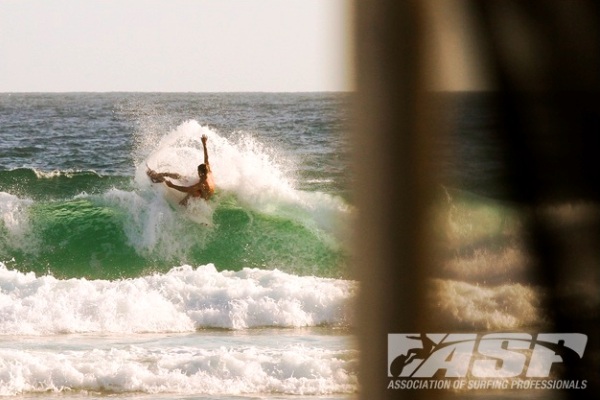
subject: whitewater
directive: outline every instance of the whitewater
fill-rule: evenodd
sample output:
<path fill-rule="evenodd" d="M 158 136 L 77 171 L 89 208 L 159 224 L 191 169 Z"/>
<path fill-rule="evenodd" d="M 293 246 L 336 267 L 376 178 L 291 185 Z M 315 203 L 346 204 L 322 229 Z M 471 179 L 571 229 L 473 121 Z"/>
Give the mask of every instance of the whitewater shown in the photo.
<path fill-rule="evenodd" d="M 0 263 L 0 338 L 0 395 L 16 395 L 26 393 L 158 393 L 239 395 L 261 393 L 307 395 L 353 392 L 356 388 L 357 353 L 348 332 L 353 317 L 349 304 L 357 288 L 354 282 L 322 278 L 293 276 L 279 271 L 251 269 L 218 272 L 212 265 L 198 267 L 182 266 L 163 274 L 115 281 L 76 279 L 60 280 L 53 277 L 10 271 Z"/>
<path fill-rule="evenodd" d="M 8 269 L 0 262 L 0 306 L 2 313 L 0 320 L 0 335 L 50 335 L 80 333 L 179 333 L 214 328 L 240 330 L 251 328 L 275 327 L 288 328 L 324 326 L 341 328 L 352 326 L 352 315 L 349 302 L 355 295 L 358 286 L 352 281 L 290 275 L 277 270 L 244 269 L 240 271 L 217 271 L 213 264 L 199 267 L 183 266 L 174 268 L 167 273 L 120 280 L 88 280 L 84 278 L 62 280 L 49 276 L 37 276 L 31 272 L 26 274 Z"/>

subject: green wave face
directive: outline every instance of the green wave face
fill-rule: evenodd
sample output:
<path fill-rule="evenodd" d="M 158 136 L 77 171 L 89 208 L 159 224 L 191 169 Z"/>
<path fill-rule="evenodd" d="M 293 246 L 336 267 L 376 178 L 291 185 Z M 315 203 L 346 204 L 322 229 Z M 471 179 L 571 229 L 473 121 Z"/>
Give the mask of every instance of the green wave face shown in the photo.
<path fill-rule="evenodd" d="M 25 265 L 31 270 L 39 273 L 46 269 L 58 276 L 63 277 L 112 278 L 119 276 L 133 276 L 143 267 L 145 262 L 127 242 L 123 229 L 124 216 L 120 210 L 93 204 L 90 200 L 81 199 L 62 202 L 53 202 L 40 204 L 31 208 L 30 213 L 32 227 L 39 245 L 32 254 L 23 254 L 23 259 L 18 262 L 21 268 Z"/>
<path fill-rule="evenodd" d="M 342 244 L 330 234 L 316 225 L 309 210 L 278 212 L 264 212 L 240 203 L 235 196 L 225 194 L 210 203 L 212 225 L 203 225 L 191 220 L 183 207 L 170 205 L 156 190 L 135 188 L 130 179 L 114 177 L 105 178 L 91 172 L 58 173 L 53 176 L 41 176 L 30 170 L 0 172 L 0 207 L 3 217 L 0 221 L 0 258 L 7 266 L 16 265 L 21 272 L 50 273 L 59 278 L 84 277 L 90 279 L 114 279 L 170 270 L 173 266 L 182 264 L 201 265 L 212 263 L 220 270 L 239 270 L 245 267 L 272 269 L 276 268 L 287 272 L 323 276 L 345 276 L 347 256 Z"/>

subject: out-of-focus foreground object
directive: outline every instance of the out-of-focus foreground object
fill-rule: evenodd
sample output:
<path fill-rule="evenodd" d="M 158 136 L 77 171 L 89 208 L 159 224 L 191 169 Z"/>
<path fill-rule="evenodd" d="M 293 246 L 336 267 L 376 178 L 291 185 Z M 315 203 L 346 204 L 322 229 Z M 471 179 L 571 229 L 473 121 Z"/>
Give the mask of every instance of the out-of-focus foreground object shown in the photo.
<path fill-rule="evenodd" d="M 553 396 L 595 398 L 600 389 L 600 7 L 595 1 L 442 0 L 432 1 L 362 0 L 355 2 L 357 117 L 354 134 L 356 165 L 354 175 L 359 213 L 356 229 L 356 270 L 361 283 L 358 326 L 361 352 L 360 394 L 362 399 L 435 398 L 453 393 L 436 390 L 388 390 L 388 334 L 401 333 L 466 331 L 469 326 L 447 325 L 434 317 L 436 305 L 431 302 L 430 279 L 439 275 L 439 258 L 432 241 L 431 208 L 435 208 L 438 173 L 433 157 L 437 138 L 445 135 L 448 127 L 430 115 L 432 91 L 479 89 L 435 83 L 445 76 L 455 77 L 472 63 L 470 73 L 486 76 L 485 90 L 490 91 L 490 107 L 498 118 L 494 147 L 503 165 L 497 184 L 502 189 L 499 198 L 521 209 L 522 241 L 528 249 L 527 280 L 520 286 L 534 288 L 539 299 L 539 317 L 512 330 L 528 332 L 579 332 L 588 336 L 586 354 L 577 365 L 564 369 L 563 379 L 586 380 L 586 390 L 546 392 Z M 462 21 L 472 26 L 446 30 L 446 37 L 439 39 L 432 33 L 447 15 L 431 9 L 438 6 L 468 16 Z M 474 52 L 449 47 L 460 33 L 470 32 L 470 39 L 477 44 Z M 445 63 L 442 58 L 463 57 L 459 63 Z M 453 66 L 464 65 L 461 71 L 447 71 Z"/>

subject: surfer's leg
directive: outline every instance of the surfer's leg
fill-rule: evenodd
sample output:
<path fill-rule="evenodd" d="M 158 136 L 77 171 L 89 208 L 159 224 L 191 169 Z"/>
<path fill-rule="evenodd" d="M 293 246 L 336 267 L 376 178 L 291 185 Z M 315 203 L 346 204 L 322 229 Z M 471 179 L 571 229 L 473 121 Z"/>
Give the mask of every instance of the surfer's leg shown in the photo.
<path fill-rule="evenodd" d="M 153 170 L 149 169 L 148 168 L 147 173 L 147 174 L 152 182 L 155 183 L 160 183 L 164 182 L 166 176 L 167 177 L 173 179 L 180 179 L 182 175 L 175 173 L 171 173 L 167 172 L 163 173 L 159 173 Z"/>

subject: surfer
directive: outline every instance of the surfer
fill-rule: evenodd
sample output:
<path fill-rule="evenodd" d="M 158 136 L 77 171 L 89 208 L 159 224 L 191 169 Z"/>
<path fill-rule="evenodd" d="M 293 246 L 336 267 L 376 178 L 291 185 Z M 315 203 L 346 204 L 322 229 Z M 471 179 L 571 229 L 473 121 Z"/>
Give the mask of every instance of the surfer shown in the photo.
<path fill-rule="evenodd" d="M 179 186 L 164 178 L 181 179 L 181 175 L 174 173 L 159 173 L 150 169 L 147 170 L 147 174 L 153 183 L 159 183 L 164 182 L 167 186 L 171 188 L 187 194 L 184 199 L 181 200 L 179 204 L 186 206 L 190 197 L 199 197 L 208 200 L 214 193 L 215 187 L 209 162 L 206 143 L 208 138 L 204 134 L 201 139 L 202 140 L 204 155 L 204 163 L 200 164 L 197 169 L 199 177 L 199 182 L 190 186 Z"/>

